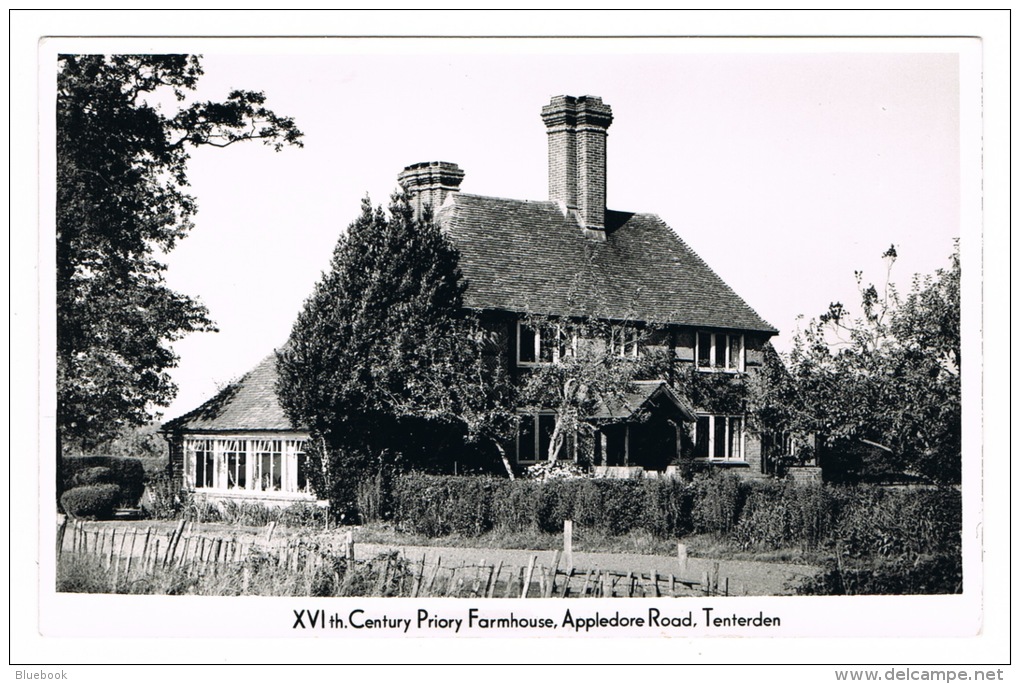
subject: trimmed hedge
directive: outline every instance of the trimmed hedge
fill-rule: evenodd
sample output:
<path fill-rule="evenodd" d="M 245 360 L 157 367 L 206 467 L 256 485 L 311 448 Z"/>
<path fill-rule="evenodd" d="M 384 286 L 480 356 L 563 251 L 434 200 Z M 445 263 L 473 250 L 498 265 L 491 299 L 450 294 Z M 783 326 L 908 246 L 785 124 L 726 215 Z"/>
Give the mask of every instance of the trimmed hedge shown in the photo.
<path fill-rule="evenodd" d="M 845 487 L 772 480 L 747 480 L 731 475 L 700 476 L 691 482 L 678 479 L 555 479 L 544 481 L 413 474 L 397 477 L 393 484 L 393 522 L 404 531 L 435 537 L 456 534 L 473 537 L 490 531 L 559 533 L 565 519 L 572 519 L 579 527 L 612 536 L 640 530 L 663 539 L 677 539 L 693 533 L 712 535 L 751 550 L 772 550 L 798 546 L 805 549 L 837 548 L 844 554 L 892 556 L 933 553 L 960 546 L 961 500 L 956 489 L 900 489 L 871 486 Z"/>
<path fill-rule="evenodd" d="M 146 474 L 142 463 L 139 459 L 104 456 L 86 456 L 76 457 L 68 456 L 63 459 L 63 486 L 66 491 L 82 485 L 105 484 L 116 484 L 119 488 L 119 496 L 116 506 L 133 507 L 137 505 L 145 489 Z M 100 469 L 108 470 L 108 475 L 101 473 Z M 103 477 L 109 477 L 103 482 Z"/>
<path fill-rule="evenodd" d="M 64 492 L 61 498 L 62 507 L 67 514 L 73 517 L 103 519 L 111 517 L 121 496 L 121 488 L 115 484 L 99 484 L 75 487 Z"/>

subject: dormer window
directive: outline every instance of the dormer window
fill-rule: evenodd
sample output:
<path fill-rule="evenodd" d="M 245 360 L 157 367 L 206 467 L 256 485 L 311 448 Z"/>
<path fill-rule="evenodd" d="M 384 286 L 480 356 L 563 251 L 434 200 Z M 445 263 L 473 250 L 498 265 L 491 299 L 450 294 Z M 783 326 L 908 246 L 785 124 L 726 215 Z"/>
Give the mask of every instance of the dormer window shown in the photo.
<path fill-rule="evenodd" d="M 698 332 L 697 336 L 696 349 L 696 363 L 699 370 L 737 373 L 744 371 L 745 365 L 744 335 L 738 334 Z"/>
<path fill-rule="evenodd" d="M 545 325 L 535 326 L 522 322 L 517 323 L 517 365 L 532 365 L 558 362 L 563 359 L 575 353 L 576 337 L 568 332 L 561 325 Z"/>

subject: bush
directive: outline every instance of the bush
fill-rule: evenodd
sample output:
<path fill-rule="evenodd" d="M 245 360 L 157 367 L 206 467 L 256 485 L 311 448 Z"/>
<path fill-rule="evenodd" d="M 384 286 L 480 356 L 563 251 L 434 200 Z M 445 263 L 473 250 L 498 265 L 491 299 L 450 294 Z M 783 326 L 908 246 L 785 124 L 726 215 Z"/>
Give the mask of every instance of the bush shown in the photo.
<path fill-rule="evenodd" d="M 77 518 L 107 519 L 111 517 L 118 503 L 121 493 L 120 487 L 113 484 L 100 484 L 75 487 L 64 492 L 61 498 L 61 503 L 64 511 L 70 516 Z"/>
<path fill-rule="evenodd" d="M 904 557 L 893 560 L 879 559 L 868 562 L 837 562 L 834 558 L 827 561 L 823 571 L 797 587 L 797 593 L 804 595 L 887 595 L 954 594 L 962 592 L 962 558 L 960 554 L 942 553 L 936 555 L 913 558 Z"/>
<path fill-rule="evenodd" d="M 733 474 L 719 475 L 713 473 L 706 476 L 700 476 L 694 480 L 695 492 L 695 501 L 692 512 L 694 532 L 727 537 L 737 526 L 750 485 Z"/>
<path fill-rule="evenodd" d="M 105 467 L 90 467 L 77 472 L 73 478 L 74 486 L 84 486 L 104 484 L 115 484 L 112 469 Z"/>
<path fill-rule="evenodd" d="M 95 473 L 95 469 L 105 469 L 109 471 L 109 482 L 118 485 L 120 492 L 117 505 L 123 507 L 133 507 L 137 505 L 145 490 L 146 482 L 145 470 L 142 462 L 136 459 L 105 456 L 90 456 L 86 457 L 65 457 L 62 476 L 64 489 L 69 490 L 83 484 L 101 484 L 97 482 L 86 483 L 80 478 L 90 476 L 85 474 L 87 470 Z"/>
<path fill-rule="evenodd" d="M 185 507 L 191 504 L 191 494 L 182 490 L 177 479 L 164 472 L 150 478 L 146 485 L 140 504 L 144 516 L 153 519 L 172 519 L 177 518 Z"/>
<path fill-rule="evenodd" d="M 281 512 L 280 519 L 280 524 L 290 527 L 324 527 L 326 520 L 326 509 L 315 504 L 311 503 L 302 502 L 290 505 Z"/>

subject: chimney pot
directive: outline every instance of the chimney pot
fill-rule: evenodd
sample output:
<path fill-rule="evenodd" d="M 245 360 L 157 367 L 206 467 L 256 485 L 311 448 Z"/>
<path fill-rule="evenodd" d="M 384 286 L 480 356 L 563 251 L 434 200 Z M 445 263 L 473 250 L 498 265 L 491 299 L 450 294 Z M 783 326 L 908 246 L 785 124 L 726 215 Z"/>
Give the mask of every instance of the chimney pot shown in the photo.
<path fill-rule="evenodd" d="M 431 207 L 434 215 L 443 204 L 449 194 L 457 192 L 465 174 L 456 163 L 438 161 L 417 163 L 406 167 L 398 174 L 398 182 L 403 188 L 413 209 L 416 218 L 420 219 L 426 207 Z"/>

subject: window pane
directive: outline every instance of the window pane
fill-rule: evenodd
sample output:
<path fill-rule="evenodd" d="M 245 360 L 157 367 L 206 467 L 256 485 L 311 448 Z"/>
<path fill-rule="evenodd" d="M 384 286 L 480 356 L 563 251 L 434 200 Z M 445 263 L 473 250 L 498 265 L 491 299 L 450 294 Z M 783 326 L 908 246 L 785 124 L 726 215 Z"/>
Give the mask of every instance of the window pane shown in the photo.
<path fill-rule="evenodd" d="M 298 491 L 305 491 L 308 487 L 308 468 L 307 455 L 304 451 L 305 446 L 303 442 L 296 442 L 295 446 L 296 456 L 296 484 Z"/>
<path fill-rule="evenodd" d="M 561 328 L 557 328 L 557 334 L 558 352 L 560 360 L 572 355 L 573 355 L 573 349 L 571 335 Z"/>
<path fill-rule="evenodd" d="M 274 491 L 282 491 L 282 454 L 277 453 L 273 455 L 272 470 L 272 486 Z"/>
<path fill-rule="evenodd" d="M 544 459 L 548 457 L 548 453 L 555 427 L 555 415 L 544 414 L 539 416 L 539 458 Z"/>
<path fill-rule="evenodd" d="M 196 488 L 205 487 L 205 451 L 195 451 L 195 463 L 196 471 L 195 484 Z"/>
<path fill-rule="evenodd" d="M 707 458 L 709 455 L 709 440 L 710 418 L 707 416 L 699 416 L 697 419 L 696 430 L 694 455 L 698 458 Z"/>
<path fill-rule="evenodd" d="M 520 420 L 518 438 L 518 461 L 532 461 L 536 460 L 535 431 L 535 424 L 534 416 L 528 415 L 521 415 Z"/>
<path fill-rule="evenodd" d="M 742 371 L 740 361 L 742 349 L 742 338 L 738 335 L 729 336 L 729 357 L 728 368 L 732 370 Z"/>
<path fill-rule="evenodd" d="M 547 327 L 541 330 L 539 335 L 540 339 L 540 352 L 539 361 L 550 363 L 554 361 L 554 350 L 557 344 L 556 333 L 554 329 Z"/>
<path fill-rule="evenodd" d="M 727 445 L 726 440 L 726 418 L 718 416 L 714 418 L 714 435 L 713 458 L 725 458 Z"/>
<path fill-rule="evenodd" d="M 698 367 L 711 367 L 711 355 L 712 335 L 705 333 L 698 333 Z"/>
<path fill-rule="evenodd" d="M 529 327 L 522 324 L 519 327 L 519 346 L 518 357 L 520 362 L 535 362 L 535 331 Z"/>
<path fill-rule="evenodd" d="M 729 434 L 730 442 L 728 452 L 728 457 L 732 459 L 742 459 L 741 448 L 742 418 L 738 417 L 729 417 L 730 429 Z"/>
<path fill-rule="evenodd" d="M 728 344 L 729 336 L 722 334 L 716 334 L 718 335 L 713 335 L 716 347 L 715 351 L 714 366 L 717 368 L 725 368 L 728 355 Z"/>

